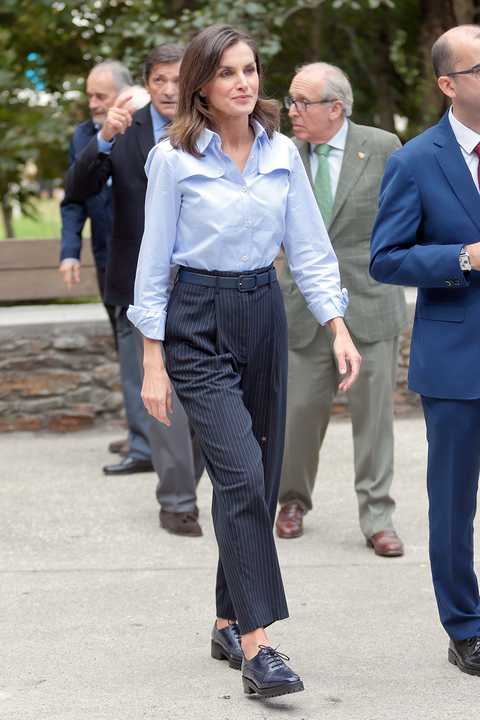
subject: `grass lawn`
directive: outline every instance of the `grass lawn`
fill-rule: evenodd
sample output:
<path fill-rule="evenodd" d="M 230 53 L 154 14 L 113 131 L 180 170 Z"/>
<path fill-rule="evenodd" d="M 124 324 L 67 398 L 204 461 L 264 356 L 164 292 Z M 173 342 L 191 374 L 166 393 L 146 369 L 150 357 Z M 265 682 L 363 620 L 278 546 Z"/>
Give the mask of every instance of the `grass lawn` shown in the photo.
<path fill-rule="evenodd" d="M 48 199 L 41 199 L 39 198 L 34 201 L 38 212 L 38 217 L 35 221 L 22 215 L 18 218 L 14 218 L 13 222 L 15 237 L 19 239 L 27 239 L 36 238 L 40 239 L 51 238 L 60 238 L 61 232 L 60 199 L 56 198 Z M 6 233 L 2 217 L 0 224 L 0 231 L 1 237 L 6 238 Z M 88 220 L 82 234 L 87 238 L 90 234 L 89 221 Z"/>

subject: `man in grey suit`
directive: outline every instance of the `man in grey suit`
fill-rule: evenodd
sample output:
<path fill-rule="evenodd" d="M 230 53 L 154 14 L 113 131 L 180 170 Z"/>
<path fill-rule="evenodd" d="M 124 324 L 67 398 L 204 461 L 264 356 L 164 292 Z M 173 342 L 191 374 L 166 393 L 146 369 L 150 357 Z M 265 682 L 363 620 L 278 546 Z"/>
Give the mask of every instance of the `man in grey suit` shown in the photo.
<path fill-rule="evenodd" d="M 379 284 L 369 277 L 370 235 L 378 207 L 380 185 L 387 158 L 401 146 L 397 136 L 379 129 L 357 125 L 346 119 L 352 112 L 353 96 L 348 78 L 342 70 L 326 63 L 314 63 L 298 68 L 285 103 L 294 126 L 295 140 L 309 177 L 339 262 L 342 284 L 348 288 L 350 302 L 344 320 L 363 360 L 359 379 L 347 393 L 352 419 L 354 447 L 355 485 L 359 507 L 360 525 L 369 546 L 380 556 L 403 555 L 403 543 L 395 532 L 391 517 L 395 504 L 389 493 L 393 477 L 393 398 L 398 362 L 398 334 L 409 324 L 403 288 Z M 289 374 L 285 454 L 279 500 L 282 507 L 276 525 L 278 535 L 287 539 L 303 534 L 303 515 L 312 508 L 312 494 L 319 461 L 319 453 L 330 417 L 331 406 L 340 380 L 332 348 L 333 338 L 329 330 L 316 322 L 292 277 L 286 259 L 280 280 L 286 307 L 289 330 Z"/>

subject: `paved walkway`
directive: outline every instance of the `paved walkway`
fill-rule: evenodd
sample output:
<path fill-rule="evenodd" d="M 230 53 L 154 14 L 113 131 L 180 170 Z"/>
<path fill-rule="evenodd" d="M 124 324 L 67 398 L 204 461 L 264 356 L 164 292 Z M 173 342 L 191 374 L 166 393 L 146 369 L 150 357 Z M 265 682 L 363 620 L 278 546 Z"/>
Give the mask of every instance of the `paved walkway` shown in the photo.
<path fill-rule="evenodd" d="M 162 720 L 442 720 L 475 717 L 480 710 L 480 678 L 464 675 L 447 662 L 447 639 L 438 621 L 427 557 L 426 495 L 424 483 L 426 446 L 423 419 L 396 420 L 396 526 L 408 549 L 403 558 L 381 559 L 366 547 L 358 527 L 352 480 L 352 454 L 349 422 L 332 422 L 325 443 L 313 511 L 306 519 L 306 533 L 301 539 L 277 541 L 292 618 L 269 629 L 270 642 L 291 657 L 291 666 L 301 674 L 306 692 L 267 701 L 243 694 L 240 673 L 209 657 L 209 636 L 214 617 L 214 584 L 217 553 L 209 511 L 211 490 L 206 477 L 199 486 L 200 519 L 204 530 L 203 538 L 176 538 L 159 529 L 152 473 L 122 478 L 103 477 L 100 467 L 108 461 L 107 444 L 119 435 L 105 430 L 63 435 L 21 433 L 0 436 L 0 658 L 0 717 L 10 720 L 141 720 L 146 717 Z"/>

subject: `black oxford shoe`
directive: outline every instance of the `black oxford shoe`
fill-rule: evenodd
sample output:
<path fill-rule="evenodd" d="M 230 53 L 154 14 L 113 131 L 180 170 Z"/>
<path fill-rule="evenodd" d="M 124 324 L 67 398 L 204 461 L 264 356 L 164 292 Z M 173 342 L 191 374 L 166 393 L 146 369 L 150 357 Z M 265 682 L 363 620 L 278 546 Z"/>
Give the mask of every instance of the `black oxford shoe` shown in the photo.
<path fill-rule="evenodd" d="M 465 640 L 459 641 L 450 640 L 448 654 L 448 659 L 450 663 L 457 665 L 462 672 L 472 675 L 480 676 L 480 636 L 476 636 Z"/>
<path fill-rule="evenodd" d="M 127 456 L 121 463 L 115 465 L 105 466 L 102 471 L 107 475 L 124 475 L 145 472 L 150 472 L 154 470 L 152 462 L 149 460 L 138 459 Z"/>
<path fill-rule="evenodd" d="M 290 659 L 285 655 L 279 653 L 271 647 L 265 646 L 259 646 L 259 652 L 253 659 L 247 660 L 244 655 L 242 666 L 242 677 L 244 692 L 248 694 L 256 693 L 263 697 L 273 697 L 304 691 L 304 686 L 298 675 L 293 672 L 283 661 Z"/>
<path fill-rule="evenodd" d="M 241 638 L 238 623 L 231 623 L 224 629 L 218 630 L 216 620 L 212 629 L 211 644 L 211 656 L 216 659 L 221 660 L 228 660 L 230 667 L 236 669 L 240 670 L 242 665 L 243 653 L 241 647 Z"/>

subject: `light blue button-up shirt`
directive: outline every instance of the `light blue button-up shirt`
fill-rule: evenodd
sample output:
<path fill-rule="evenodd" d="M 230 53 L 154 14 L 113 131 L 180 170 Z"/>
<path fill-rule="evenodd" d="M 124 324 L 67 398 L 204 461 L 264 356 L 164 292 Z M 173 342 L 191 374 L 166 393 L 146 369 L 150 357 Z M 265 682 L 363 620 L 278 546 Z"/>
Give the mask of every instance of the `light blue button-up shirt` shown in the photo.
<path fill-rule="evenodd" d="M 340 287 L 338 264 L 298 151 L 287 137 L 278 133 L 270 140 L 262 127 L 254 121 L 255 139 L 243 173 L 239 171 L 232 159 L 222 152 L 220 136 L 207 129 L 197 141 L 197 148 L 205 157 L 199 158 L 173 148 L 167 139 L 151 150 L 146 165 L 148 184 L 146 198 L 145 229 L 139 256 L 135 286 L 135 304 L 129 308 L 127 315 L 146 337 L 162 340 L 164 336 L 170 267 L 176 264 L 198 269 L 237 272 L 248 271 L 269 266 L 275 258 L 283 241 L 293 276 L 318 321 L 322 324 L 335 317 L 343 316 L 348 303 L 347 291 Z"/>

